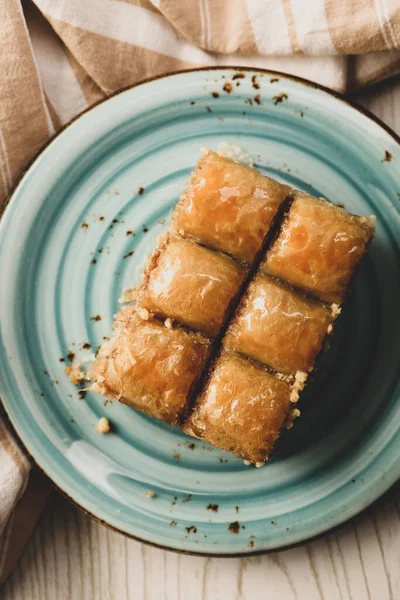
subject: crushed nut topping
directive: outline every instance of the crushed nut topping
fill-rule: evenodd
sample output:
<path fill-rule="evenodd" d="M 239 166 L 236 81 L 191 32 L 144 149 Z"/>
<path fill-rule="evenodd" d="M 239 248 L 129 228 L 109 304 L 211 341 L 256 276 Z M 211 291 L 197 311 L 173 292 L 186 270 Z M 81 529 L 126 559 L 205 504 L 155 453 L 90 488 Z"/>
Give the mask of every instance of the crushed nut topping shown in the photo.
<path fill-rule="evenodd" d="M 108 419 L 104 417 L 102 417 L 98 422 L 96 429 L 97 433 L 101 434 L 105 434 L 109 432 L 110 430 L 110 425 Z"/>
<path fill-rule="evenodd" d="M 150 314 L 148 310 L 144 308 L 139 308 L 137 312 L 138 315 L 141 319 L 146 321 L 150 319 L 149 318 Z"/>

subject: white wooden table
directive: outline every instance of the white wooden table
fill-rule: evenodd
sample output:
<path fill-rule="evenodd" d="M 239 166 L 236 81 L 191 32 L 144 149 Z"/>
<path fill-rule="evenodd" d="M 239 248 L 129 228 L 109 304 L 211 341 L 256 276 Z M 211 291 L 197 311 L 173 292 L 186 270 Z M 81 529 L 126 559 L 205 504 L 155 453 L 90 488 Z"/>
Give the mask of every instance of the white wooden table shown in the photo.
<path fill-rule="evenodd" d="M 126 538 L 98 524 L 72 506 L 69 502 L 54 493 L 22 558 L 0 593 L 1 600 L 265 600 L 311 600 L 315 599 L 334 600 L 400 600 L 400 483 L 363 514 L 341 528 L 319 540 L 296 548 L 258 557 L 224 559 L 192 557 L 155 549 Z M 355 98 L 400 134 L 400 81 L 384 84 Z"/>

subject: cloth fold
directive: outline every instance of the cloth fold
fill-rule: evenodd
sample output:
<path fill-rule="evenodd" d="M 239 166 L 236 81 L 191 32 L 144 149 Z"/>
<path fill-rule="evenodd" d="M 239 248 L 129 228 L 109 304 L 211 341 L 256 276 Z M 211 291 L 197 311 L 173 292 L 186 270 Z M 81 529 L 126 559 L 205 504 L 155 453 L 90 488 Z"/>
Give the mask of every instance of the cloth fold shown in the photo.
<path fill-rule="evenodd" d="M 400 73 L 400 0 L 229 0 L 42 0 L 3 0 L 0 4 L 0 208 L 20 173 L 39 149 L 55 131 L 89 106 L 116 91 L 146 78 L 168 72 L 196 67 L 225 65 L 261 67 L 294 74 L 343 92 L 359 88 Z M 11 570 L 23 547 L 43 506 L 49 490 L 48 482 L 34 470 L 0 413 L 0 584 Z"/>

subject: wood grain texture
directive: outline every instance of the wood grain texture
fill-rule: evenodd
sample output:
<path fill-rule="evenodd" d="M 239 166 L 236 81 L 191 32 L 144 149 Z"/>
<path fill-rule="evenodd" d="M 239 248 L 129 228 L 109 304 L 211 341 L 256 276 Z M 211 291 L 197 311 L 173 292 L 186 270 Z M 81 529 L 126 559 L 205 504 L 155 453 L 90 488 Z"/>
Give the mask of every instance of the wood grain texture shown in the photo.
<path fill-rule="evenodd" d="M 276 600 L 400 600 L 400 483 L 363 514 L 341 528 L 314 542 L 292 549 L 268 555 L 243 559 L 224 559 L 191 557 L 155 549 L 126 538 L 98 524 L 80 512 L 55 492 L 22 558 L 0 593 L 1 600 Z M 355 98 L 400 133 L 400 81 L 386 83 Z"/>

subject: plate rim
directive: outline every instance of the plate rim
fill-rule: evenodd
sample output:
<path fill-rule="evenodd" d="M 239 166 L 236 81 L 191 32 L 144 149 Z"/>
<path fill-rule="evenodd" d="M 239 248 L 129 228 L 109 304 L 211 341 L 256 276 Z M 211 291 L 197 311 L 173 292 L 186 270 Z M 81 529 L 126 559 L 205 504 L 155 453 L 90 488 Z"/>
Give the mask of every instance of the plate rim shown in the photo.
<path fill-rule="evenodd" d="M 344 94 L 302 77 L 279 71 L 257 67 L 228 65 L 218 65 L 220 66 L 200 67 L 171 71 L 143 79 L 131 85 L 123 87 L 89 106 L 67 122 L 44 143 L 28 162 L 17 177 L 10 192 L 0 206 L 0 220 L 3 218 L 20 184 L 41 155 L 67 128 L 90 111 L 111 99 L 137 87 L 162 79 L 188 73 L 219 71 L 239 71 L 257 73 L 279 77 L 325 93 L 360 113 L 377 125 L 393 138 L 394 142 L 400 147 L 400 135 L 373 113 L 353 100 L 347 99 Z M 279 551 L 298 547 L 319 539 L 343 527 L 357 517 L 364 514 L 395 487 L 400 480 L 400 475 L 393 481 L 389 481 L 389 485 L 381 487 L 375 496 L 365 507 L 356 510 L 346 519 L 316 534 L 290 544 L 281 544 L 275 548 L 254 550 L 246 552 L 223 553 L 187 550 L 156 543 L 127 532 L 102 519 L 83 506 L 56 483 L 40 463 L 38 458 L 34 457 L 17 431 L 17 426 L 12 419 L 2 398 L 0 396 L 0 415 L 5 417 L 8 425 L 15 437 L 18 444 L 29 457 L 34 466 L 49 479 L 53 488 L 66 498 L 83 513 L 102 525 L 129 538 L 153 547 L 164 550 L 192 556 L 225 558 L 246 557 L 269 554 Z"/>

